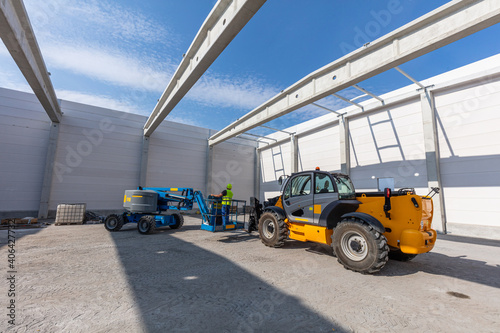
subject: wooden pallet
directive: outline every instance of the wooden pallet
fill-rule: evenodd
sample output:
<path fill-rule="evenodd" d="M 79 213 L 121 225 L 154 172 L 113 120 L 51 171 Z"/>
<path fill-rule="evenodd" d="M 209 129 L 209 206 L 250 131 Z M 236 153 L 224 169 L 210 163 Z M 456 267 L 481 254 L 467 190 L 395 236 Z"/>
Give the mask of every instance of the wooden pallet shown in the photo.
<path fill-rule="evenodd" d="M 56 226 L 63 225 L 82 225 L 83 223 L 83 221 L 79 222 L 59 222 L 55 223 Z"/>

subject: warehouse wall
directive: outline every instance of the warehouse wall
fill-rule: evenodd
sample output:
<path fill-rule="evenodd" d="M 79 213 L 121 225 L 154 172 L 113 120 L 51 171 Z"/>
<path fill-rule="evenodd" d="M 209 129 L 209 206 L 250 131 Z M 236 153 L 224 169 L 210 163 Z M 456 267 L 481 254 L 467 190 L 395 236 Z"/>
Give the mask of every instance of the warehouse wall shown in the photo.
<path fill-rule="evenodd" d="M 349 121 L 351 161 L 351 177 L 357 189 L 361 190 L 378 189 L 377 178 L 393 178 L 395 188 L 412 187 L 417 189 L 427 189 L 427 175 L 425 159 L 425 152 L 420 99 L 416 99 L 388 110 L 381 111 L 366 117 L 355 118 Z"/>
<path fill-rule="evenodd" d="M 123 192 L 127 189 L 135 189 L 139 184 L 143 133 L 142 129 L 147 117 L 61 100 L 61 107 L 64 114 L 60 124 L 58 144 L 53 172 L 52 189 L 49 204 L 49 214 L 53 216 L 59 203 L 86 203 L 88 209 L 105 213 L 122 209 Z M 4 158 L 0 159 L 0 217 L 37 216 L 39 207 L 51 124 L 45 112 L 34 95 L 0 88 L 0 124 L 1 152 Z M 146 186 L 167 187 L 192 187 L 206 192 L 207 184 L 207 139 L 210 133 L 208 129 L 164 121 L 150 138 Z M 235 198 L 246 200 L 253 194 L 255 157 L 252 142 L 241 142 L 233 139 L 233 144 L 226 143 L 215 148 L 213 171 L 214 189 L 219 191 L 219 183 L 227 179 L 235 185 Z"/>
<path fill-rule="evenodd" d="M 0 89 L 0 196 L 0 212 L 8 211 L 25 216 L 37 216 L 40 203 L 40 199 L 49 134 L 51 124 L 48 117 L 34 94 L 30 94 L 4 89 Z"/>
<path fill-rule="evenodd" d="M 477 225 L 500 226 L 500 88 L 500 78 L 486 76 L 472 84 L 436 94 L 436 108 L 439 121 L 439 142 L 441 158 L 441 170 L 443 187 L 447 216 L 451 230 L 474 232 Z"/>
<path fill-rule="evenodd" d="M 500 239 L 500 149 L 500 54 L 481 61 L 429 79 L 422 82 L 425 86 L 433 86 L 440 158 L 440 170 L 442 181 L 442 192 L 448 233 Z M 420 195 L 428 194 L 428 183 L 422 114 L 422 103 L 416 86 L 409 86 L 381 96 L 385 100 L 397 101 L 389 108 L 378 107 L 377 111 L 368 113 L 356 111 L 354 107 L 337 110 L 341 113 L 348 112 L 350 147 L 351 177 L 357 190 L 377 190 L 379 178 L 393 178 L 395 188 L 414 187 Z M 340 140 L 336 116 L 329 114 L 285 130 L 296 133 L 299 150 L 299 171 L 313 169 L 317 166 L 324 170 L 335 172 L 340 171 Z M 277 149 L 275 145 L 270 147 L 260 146 L 261 170 L 261 198 L 267 198 L 277 195 L 280 187 L 275 180 L 274 174 L 282 168 L 273 161 L 273 153 Z M 287 140 L 287 134 L 275 133 L 270 136 L 278 140 L 278 144 Z M 291 163 L 288 156 L 285 160 L 285 171 L 289 172 Z M 334 123 L 328 128 L 324 128 L 324 123 Z M 365 106 L 373 102 L 365 101 Z M 435 227 L 441 229 L 439 223 Z M 289 145 L 285 150 L 290 151 Z"/>

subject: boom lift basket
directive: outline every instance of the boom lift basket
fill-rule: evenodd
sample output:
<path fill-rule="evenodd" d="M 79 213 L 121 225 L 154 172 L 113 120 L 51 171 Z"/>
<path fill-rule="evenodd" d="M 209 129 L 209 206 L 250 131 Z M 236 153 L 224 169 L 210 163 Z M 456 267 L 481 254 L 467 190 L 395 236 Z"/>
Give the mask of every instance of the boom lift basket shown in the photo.
<path fill-rule="evenodd" d="M 226 224 L 222 216 L 222 199 L 219 198 L 210 197 L 206 199 L 203 198 L 205 204 L 204 207 L 198 203 L 203 218 L 202 221 L 201 229 L 213 232 L 238 229 L 243 229 L 245 222 L 246 200 L 232 200 L 231 203 L 230 210 L 227 223 Z"/>

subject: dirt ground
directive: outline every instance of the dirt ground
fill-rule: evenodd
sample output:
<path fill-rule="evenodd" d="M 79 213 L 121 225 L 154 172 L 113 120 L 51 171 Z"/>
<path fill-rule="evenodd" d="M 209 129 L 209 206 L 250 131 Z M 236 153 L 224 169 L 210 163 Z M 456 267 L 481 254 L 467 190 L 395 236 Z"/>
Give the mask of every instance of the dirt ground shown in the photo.
<path fill-rule="evenodd" d="M 305 332 L 498 332 L 500 324 L 500 242 L 440 234 L 434 250 L 405 263 L 390 260 L 382 271 L 374 275 L 364 275 L 343 269 L 327 246 L 290 241 L 281 249 L 266 248 L 255 233 L 248 235 L 243 230 L 213 233 L 200 230 L 200 218 L 191 215 L 181 230 L 165 228 L 152 235 L 140 235 L 133 224 L 118 232 L 108 233 L 103 225 L 51 226 L 39 229 L 15 230 L 15 273 L 9 273 L 8 260 L 7 231 L 0 231 L 0 267 L 6 277 L 0 291 L 0 332 Z M 9 324 L 9 308 L 12 299 L 15 303 L 15 325 Z M 14 288 L 16 296 L 8 297 L 10 288 Z"/>

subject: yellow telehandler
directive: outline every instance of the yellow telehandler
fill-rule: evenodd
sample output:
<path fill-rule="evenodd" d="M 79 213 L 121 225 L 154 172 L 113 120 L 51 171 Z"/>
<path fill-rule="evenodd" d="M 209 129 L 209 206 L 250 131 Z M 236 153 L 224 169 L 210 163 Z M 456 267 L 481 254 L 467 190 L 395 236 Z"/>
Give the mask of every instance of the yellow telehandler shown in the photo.
<path fill-rule="evenodd" d="M 318 169 L 295 173 L 284 180 L 281 176 L 279 182 L 282 187 L 282 194 L 278 197 L 269 200 L 264 207 L 255 199 L 251 200 L 254 204 L 246 231 L 258 230 L 261 241 L 267 246 L 279 248 L 283 246 L 287 238 L 304 242 L 309 241 L 331 245 L 338 260 L 345 268 L 362 273 L 375 273 L 383 268 L 389 257 L 404 261 L 413 259 L 417 254 L 429 252 L 434 246 L 437 234 L 431 227 L 433 215 L 433 204 L 430 196 L 417 196 L 414 189 L 403 189 L 394 192 L 387 188 L 381 192 L 372 192 L 356 193 L 349 177 L 345 174 L 324 172 Z M 436 194 L 440 189 L 434 188 Z"/>

